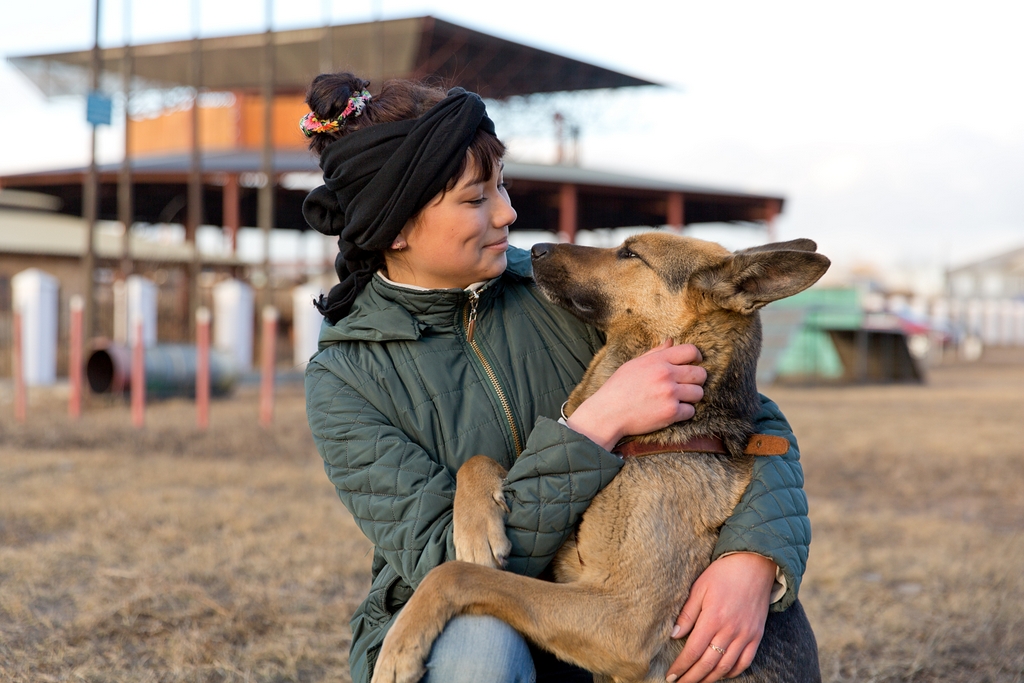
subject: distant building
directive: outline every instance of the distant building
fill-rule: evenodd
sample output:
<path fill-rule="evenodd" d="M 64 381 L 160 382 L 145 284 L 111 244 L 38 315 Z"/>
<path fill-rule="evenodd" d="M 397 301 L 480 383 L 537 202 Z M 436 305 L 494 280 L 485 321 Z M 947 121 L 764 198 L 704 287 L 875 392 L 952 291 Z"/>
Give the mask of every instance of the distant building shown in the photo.
<path fill-rule="evenodd" d="M 159 341 L 189 342 L 197 306 L 209 304 L 212 285 L 230 275 L 254 286 L 261 305 L 272 303 L 281 308 L 282 354 L 287 354 L 291 320 L 291 288 L 311 281 L 330 287 L 335 247 L 324 257 L 320 235 L 311 232 L 300 211 L 306 193 L 323 179 L 297 125 L 305 109 L 303 91 L 317 73 L 345 67 L 369 78 L 376 90 L 385 78 L 400 77 L 459 84 L 494 99 L 541 93 L 658 85 L 645 80 L 429 17 L 131 46 L 105 47 L 99 51 L 101 90 L 157 99 L 161 104 L 144 116 L 126 118 L 125 162 L 98 165 L 95 240 L 89 253 L 85 194 L 89 168 L 65 168 L 0 176 L 8 207 L 0 207 L 0 356 L 4 356 L 10 305 L 7 283 L 20 270 L 36 266 L 60 280 L 61 334 L 65 334 L 68 297 L 82 293 L 97 305 L 86 335 L 112 336 L 113 285 L 129 274 L 145 275 L 159 287 Z M 679 229 L 702 223 L 745 223 L 770 227 L 783 209 L 784 198 L 557 165 L 516 164 L 510 160 L 504 167 L 518 215 L 512 239 L 519 244 L 543 240 L 575 241 L 580 232 L 639 226 Z M 91 50 L 12 57 L 8 60 L 49 96 L 85 94 L 90 80 Z M 286 232 L 315 238 L 290 262 L 284 262 L 273 240 Z M 262 237 L 259 262 L 245 256 L 238 239 L 259 230 Z M 204 248 L 204 234 L 223 249 Z"/>
<path fill-rule="evenodd" d="M 995 256 L 949 270 L 947 274 L 947 293 L 952 299 L 1013 299 L 1024 300 L 1024 246 Z"/>

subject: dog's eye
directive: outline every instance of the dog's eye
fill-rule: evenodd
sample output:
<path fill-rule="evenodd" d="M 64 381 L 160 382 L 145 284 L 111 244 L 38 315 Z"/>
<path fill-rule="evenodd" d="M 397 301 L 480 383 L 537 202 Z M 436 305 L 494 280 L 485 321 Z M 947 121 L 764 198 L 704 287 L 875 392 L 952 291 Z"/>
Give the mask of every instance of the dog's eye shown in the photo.
<path fill-rule="evenodd" d="M 638 258 L 638 255 L 626 247 L 621 247 L 618 253 L 618 257 L 621 259 Z"/>

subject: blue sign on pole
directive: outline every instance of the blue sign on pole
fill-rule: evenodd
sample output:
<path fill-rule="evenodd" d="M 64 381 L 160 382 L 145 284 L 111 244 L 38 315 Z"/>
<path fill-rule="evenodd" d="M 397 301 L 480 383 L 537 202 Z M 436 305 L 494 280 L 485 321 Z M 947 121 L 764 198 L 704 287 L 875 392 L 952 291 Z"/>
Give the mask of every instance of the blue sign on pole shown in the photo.
<path fill-rule="evenodd" d="M 87 100 L 86 117 L 88 122 L 94 125 L 110 125 L 112 120 L 112 98 L 104 93 L 97 91 L 93 91 L 88 94 Z"/>

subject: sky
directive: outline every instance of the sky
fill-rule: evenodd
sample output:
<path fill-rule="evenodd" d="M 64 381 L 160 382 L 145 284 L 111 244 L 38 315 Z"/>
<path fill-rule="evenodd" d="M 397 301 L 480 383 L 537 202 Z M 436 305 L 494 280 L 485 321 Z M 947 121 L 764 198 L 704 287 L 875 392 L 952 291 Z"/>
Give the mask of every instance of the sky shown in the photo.
<path fill-rule="evenodd" d="M 320 25 L 326 12 L 336 23 L 427 14 L 658 82 L 667 87 L 569 97 L 557 103 L 581 128 L 582 166 L 781 195 L 787 200 L 777 226 L 779 238 L 812 237 L 842 272 L 868 265 L 906 273 L 929 273 L 1024 245 L 1024 44 L 1024 2 L 978 0 L 958 2 L 896 0 L 847 2 L 638 0 L 626 3 L 525 0 L 504 4 L 462 1 L 341 0 L 301 3 L 275 1 L 272 22 L 279 29 Z M 88 158 L 88 132 L 81 98 L 47 99 L 5 61 L 0 70 L 0 173 L 83 164 Z M 128 33 L 135 44 L 191 36 L 195 6 L 201 36 L 254 32 L 265 28 L 267 0 L 133 0 Z M 29 3 L 3 2 L 0 6 L 0 56 L 88 48 L 92 38 L 92 0 L 50 0 L 44 13 Z M 494 111 L 500 135 L 504 123 L 513 157 L 540 160 L 553 153 L 553 127 L 543 115 L 519 121 L 513 107 Z M 105 0 L 101 20 L 101 45 L 120 45 L 125 39 L 125 0 Z M 120 159 L 120 130 L 104 129 L 100 142 L 100 159 Z"/>

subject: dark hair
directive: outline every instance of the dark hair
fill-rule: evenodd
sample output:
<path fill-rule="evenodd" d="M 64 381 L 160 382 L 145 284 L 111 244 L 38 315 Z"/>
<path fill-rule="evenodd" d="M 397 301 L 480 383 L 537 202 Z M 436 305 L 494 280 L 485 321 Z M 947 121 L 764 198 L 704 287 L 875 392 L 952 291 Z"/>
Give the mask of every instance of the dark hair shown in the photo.
<path fill-rule="evenodd" d="M 384 82 L 380 90 L 366 104 L 361 115 L 347 119 L 338 131 L 313 134 L 308 148 L 319 156 L 327 145 L 345 135 L 378 124 L 418 118 L 447 96 L 445 89 L 403 79 L 390 79 Z M 320 74 L 311 82 L 306 94 L 306 103 L 317 118 L 324 121 L 340 117 L 351 96 L 369 88 L 370 83 L 348 72 Z M 451 190 L 466 171 L 470 155 L 476 163 L 478 175 L 472 182 L 481 182 L 492 177 L 505 153 L 505 145 L 494 135 L 478 129 L 471 143 L 466 156 L 448 183 L 446 190 Z"/>

